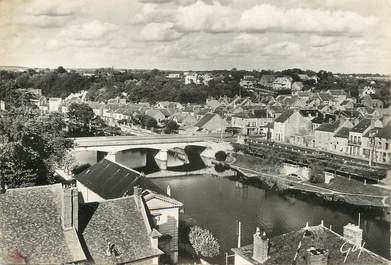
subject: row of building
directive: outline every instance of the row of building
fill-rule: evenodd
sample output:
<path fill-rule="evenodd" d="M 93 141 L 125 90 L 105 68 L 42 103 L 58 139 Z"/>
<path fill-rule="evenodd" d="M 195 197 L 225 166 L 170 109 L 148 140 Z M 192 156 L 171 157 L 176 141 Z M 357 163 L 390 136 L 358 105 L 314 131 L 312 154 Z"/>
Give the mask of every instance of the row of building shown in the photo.
<path fill-rule="evenodd" d="M 86 91 L 69 95 L 66 99 L 41 97 L 33 102 L 44 112 L 50 112 L 57 111 L 66 113 L 70 104 L 75 103 L 85 103 L 89 105 L 97 116 L 102 117 L 109 126 L 137 126 L 132 122 L 137 115 L 146 115 L 155 119 L 159 126 L 163 126 L 167 120 L 174 120 L 179 126 L 178 134 L 195 134 L 223 132 L 235 132 L 245 135 L 252 135 L 269 140 L 353 156 L 381 163 L 391 163 L 390 134 L 389 126 L 391 118 L 390 108 L 383 108 L 383 102 L 369 94 L 364 94 L 358 98 L 352 97 L 343 90 L 330 90 L 321 92 L 309 92 L 297 91 L 289 95 L 265 96 L 255 101 L 249 97 L 242 97 L 238 96 L 233 98 L 224 97 L 207 99 L 205 104 L 181 104 L 177 102 L 160 101 L 155 104 L 143 103 L 130 103 L 119 97 L 103 102 L 86 101 Z"/>

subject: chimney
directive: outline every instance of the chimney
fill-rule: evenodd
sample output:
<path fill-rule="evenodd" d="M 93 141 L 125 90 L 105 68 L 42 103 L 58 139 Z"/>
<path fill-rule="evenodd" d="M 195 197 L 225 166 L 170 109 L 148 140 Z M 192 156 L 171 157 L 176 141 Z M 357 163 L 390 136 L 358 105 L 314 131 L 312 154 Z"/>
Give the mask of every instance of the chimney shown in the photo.
<path fill-rule="evenodd" d="M 363 231 L 358 225 L 355 225 L 350 223 L 344 226 L 343 235 L 344 238 L 352 243 L 357 246 L 361 246 L 362 241 L 362 237 Z"/>
<path fill-rule="evenodd" d="M 256 232 L 253 236 L 253 254 L 252 258 L 257 261 L 257 262 L 262 263 L 268 259 L 269 240 L 264 232 L 261 236 L 259 227 L 257 227 Z"/>
<path fill-rule="evenodd" d="M 171 190 L 170 185 L 167 185 L 167 187 L 166 194 L 171 197 Z"/>
<path fill-rule="evenodd" d="M 307 249 L 306 257 L 307 265 L 327 265 L 328 263 L 329 251 L 326 249 L 317 249 L 313 247 Z"/>
<path fill-rule="evenodd" d="M 64 185 L 63 185 L 62 208 L 61 218 L 62 222 L 63 229 L 66 230 L 72 228 L 72 227 L 78 230 L 78 210 L 79 206 L 78 195 L 78 191 L 74 184 L 66 184 Z"/>
<path fill-rule="evenodd" d="M 138 186 L 134 186 L 133 189 L 133 193 L 137 208 L 139 209 L 140 208 L 141 200 L 142 188 L 141 188 Z"/>
<path fill-rule="evenodd" d="M 151 244 L 153 249 L 158 249 L 158 243 L 159 239 L 162 235 L 161 233 L 154 228 L 153 228 L 151 232 L 150 231 L 150 236 Z"/>

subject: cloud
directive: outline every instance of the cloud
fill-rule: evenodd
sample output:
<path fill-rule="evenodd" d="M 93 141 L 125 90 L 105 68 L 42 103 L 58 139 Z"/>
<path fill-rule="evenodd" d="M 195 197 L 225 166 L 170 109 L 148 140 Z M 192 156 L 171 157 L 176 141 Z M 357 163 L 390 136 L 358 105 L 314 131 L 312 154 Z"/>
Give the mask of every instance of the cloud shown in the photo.
<path fill-rule="evenodd" d="M 165 22 L 167 23 L 150 23 L 145 26 L 141 32 L 140 37 L 141 35 L 141 40 L 150 41 L 170 41 L 178 39 L 183 35 L 179 33 L 173 29 L 173 24 L 169 22 Z"/>
<path fill-rule="evenodd" d="M 179 6 L 175 12 L 161 7 L 157 9 L 154 7 L 152 12 L 148 13 L 145 9 L 144 17 L 153 14 L 153 17 L 165 18 L 169 21 L 174 23 L 177 30 L 183 32 L 201 32 L 199 31 L 214 33 L 241 32 L 253 33 L 272 32 L 305 33 L 314 33 L 326 35 L 336 35 L 341 34 L 358 35 L 362 34 L 377 23 L 378 19 L 372 16 L 361 16 L 360 14 L 349 11 L 335 10 L 337 11 L 305 8 L 294 8 L 288 9 L 269 4 L 256 5 L 243 10 L 224 5 L 216 1 L 211 4 L 208 4 L 200 0 L 192 4 L 183 6 Z"/>
<path fill-rule="evenodd" d="M 70 0 L 66 1 L 59 1 L 53 0 L 49 1 L 45 0 L 36 0 L 30 2 L 23 7 L 25 13 L 29 15 L 36 16 L 54 16 L 52 17 L 61 16 L 69 16 L 74 15 L 77 10 L 81 7 L 81 1 Z"/>
<path fill-rule="evenodd" d="M 279 57 L 285 57 L 289 56 L 292 57 L 296 57 L 301 56 L 303 51 L 301 45 L 295 42 L 289 41 L 286 42 L 274 43 L 267 46 L 263 49 L 262 50 L 262 55 L 266 56 Z"/>
<path fill-rule="evenodd" d="M 219 2 L 214 2 L 212 6 L 200 1 L 198 1 L 192 5 L 179 7 L 177 11 L 174 16 L 176 28 L 183 32 L 195 32 L 200 31 L 220 33 L 225 32 L 229 32 L 233 31 L 234 27 L 235 20 L 239 14 L 237 11 L 230 7 L 221 5 Z"/>
<path fill-rule="evenodd" d="M 234 55 L 236 54 L 238 55 L 252 53 L 258 50 L 259 50 L 268 43 L 269 39 L 267 37 L 263 36 L 257 36 L 252 34 L 248 34 L 244 33 L 246 34 L 241 34 L 237 36 L 230 42 L 226 44 L 222 47 L 222 54 L 230 55 Z"/>
<path fill-rule="evenodd" d="M 338 34 L 358 34 L 362 33 L 377 23 L 377 19 L 374 17 L 365 17 L 353 12 L 339 10 L 335 11 L 303 8 L 284 9 L 268 4 L 254 6 L 250 9 L 243 12 L 240 19 L 239 25 L 243 30 L 253 32 L 263 32 L 267 31 L 286 32 L 320 33 L 333 35 Z"/>
<path fill-rule="evenodd" d="M 335 37 L 329 36 L 323 36 L 315 35 L 311 35 L 309 39 L 309 45 L 313 47 L 323 47 L 331 44 L 335 42 Z"/>
<path fill-rule="evenodd" d="M 87 22 L 83 24 L 75 24 L 68 27 L 63 30 L 60 35 L 65 38 L 73 40 L 78 40 L 85 41 L 101 39 L 102 38 L 118 29 L 118 26 L 114 24 L 102 22 L 98 20 L 92 20 L 94 21 Z"/>
<path fill-rule="evenodd" d="M 83 1 L 77 1 L 73 0 L 65 1 L 50 0 L 52 1 L 40 0 L 34 0 L 30 1 L 16 5 L 13 21 L 15 24 L 20 25 L 32 27 L 45 28 L 53 28 L 60 27 L 64 25 L 71 20 L 73 16 L 75 16 L 77 12 L 83 5 Z"/>

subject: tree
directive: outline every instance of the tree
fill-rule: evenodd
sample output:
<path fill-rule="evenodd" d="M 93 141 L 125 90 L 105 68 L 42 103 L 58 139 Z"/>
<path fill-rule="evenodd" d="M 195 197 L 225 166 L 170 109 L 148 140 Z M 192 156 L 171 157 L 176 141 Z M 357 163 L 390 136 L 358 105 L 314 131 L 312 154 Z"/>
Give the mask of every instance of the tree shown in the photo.
<path fill-rule="evenodd" d="M 220 150 L 221 151 L 216 152 L 215 157 L 217 161 L 225 161 L 227 157 L 227 155 L 224 151 Z"/>
<path fill-rule="evenodd" d="M 73 103 L 69 106 L 67 115 L 69 119 L 69 131 L 72 137 L 73 136 L 92 136 L 93 134 L 91 131 L 91 125 L 93 121 L 93 119 L 95 115 L 92 109 L 87 104 L 83 103 L 79 104 L 80 103 Z"/>
<path fill-rule="evenodd" d="M 6 112 L 1 114 L 0 119 L 0 156 L 0 182 L 11 187 L 18 187 L 47 184 L 55 182 L 54 175 L 55 168 L 61 167 L 67 164 L 69 159 L 68 150 L 73 147 L 73 140 L 66 138 L 64 130 L 65 124 L 58 114 L 42 115 L 37 111 L 33 109 L 23 108 L 14 108 Z"/>
<path fill-rule="evenodd" d="M 325 169 L 324 168 L 321 164 L 317 163 L 313 163 L 311 166 L 310 171 L 309 181 L 312 183 L 324 183 L 325 181 L 324 173 Z"/>
<path fill-rule="evenodd" d="M 177 132 L 178 128 L 179 130 L 179 125 L 173 120 L 169 120 L 171 121 L 168 121 L 164 129 L 164 133 L 169 134 Z"/>
<path fill-rule="evenodd" d="M 57 66 L 56 72 L 62 74 L 62 73 L 66 73 L 67 72 L 65 68 L 63 66 L 59 66 L 58 68 Z"/>
<path fill-rule="evenodd" d="M 189 240 L 192 246 L 197 254 L 206 257 L 214 257 L 218 255 L 219 253 L 220 246 L 217 240 L 210 231 L 206 229 L 202 229 L 201 227 L 197 226 L 193 226 L 190 230 L 189 236 Z"/>

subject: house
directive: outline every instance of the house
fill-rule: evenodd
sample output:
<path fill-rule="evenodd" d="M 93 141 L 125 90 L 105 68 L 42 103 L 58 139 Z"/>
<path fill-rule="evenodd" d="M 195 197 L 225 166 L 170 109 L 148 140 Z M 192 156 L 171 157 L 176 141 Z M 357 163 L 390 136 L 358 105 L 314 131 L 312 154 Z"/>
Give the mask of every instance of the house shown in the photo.
<path fill-rule="evenodd" d="M 215 132 L 224 132 L 228 124 L 221 116 L 215 113 L 207 113 L 193 126 L 199 129 L 196 130 L 200 131 Z"/>
<path fill-rule="evenodd" d="M 320 101 L 320 104 L 323 104 L 331 106 L 335 105 L 336 101 L 335 102 L 334 96 L 328 93 L 317 93 L 316 95 L 316 99 L 317 97 Z"/>
<path fill-rule="evenodd" d="M 378 99 L 373 98 L 369 95 L 364 95 L 360 100 L 360 104 L 363 106 L 371 108 L 383 109 L 383 105 L 384 105 L 383 101 L 382 101 Z"/>
<path fill-rule="evenodd" d="M 234 253 L 234 265 L 272 265 L 276 264 L 319 265 L 349 264 L 362 265 L 374 264 L 381 265 L 389 264 L 390 261 L 374 253 L 362 246 L 362 239 L 363 231 L 359 226 L 352 224 L 344 225 L 343 236 L 324 226 L 322 221 L 320 225 L 314 226 L 306 226 L 298 230 L 270 238 L 258 228 L 253 236 L 252 244 L 232 249 Z M 342 251 L 342 246 L 346 247 L 346 250 L 359 249 L 361 252 L 349 252 L 349 255 Z"/>
<path fill-rule="evenodd" d="M 176 264 L 178 256 L 178 238 L 179 210 L 183 207 L 182 203 L 172 198 L 164 192 L 147 178 L 138 172 L 121 164 L 111 161 L 107 159 L 103 159 L 98 163 L 87 169 L 75 176 L 77 182 L 77 186 L 81 194 L 82 198 L 85 202 L 101 202 L 107 200 L 119 198 L 129 195 L 133 195 L 139 192 L 146 205 L 148 211 L 152 216 L 158 231 L 162 234 L 163 243 L 159 239 L 159 245 L 164 252 L 169 255 L 172 261 Z"/>
<path fill-rule="evenodd" d="M 349 120 L 354 124 L 352 125 L 357 125 L 363 117 L 363 116 L 359 111 L 355 110 L 346 110 L 342 111 L 336 111 L 335 113 L 339 120 L 340 119 L 345 120 Z"/>
<path fill-rule="evenodd" d="M 56 98 L 52 97 L 54 98 L 49 98 L 48 103 L 48 111 L 51 112 L 58 112 L 60 111 L 60 107 L 62 103 L 62 99 L 60 98 Z"/>
<path fill-rule="evenodd" d="M 288 76 L 283 76 L 285 77 L 278 77 L 274 80 L 272 84 L 272 88 L 275 90 L 290 90 L 292 85 L 292 81 L 293 81 L 292 77 Z"/>
<path fill-rule="evenodd" d="M 0 101 L 0 111 L 5 111 L 6 110 L 6 106 L 5 101 L 1 100 Z"/>
<path fill-rule="evenodd" d="M 184 73 L 185 79 L 185 81 L 184 81 L 186 85 L 191 84 L 201 84 L 201 81 L 199 76 L 198 73 L 194 72 L 186 72 Z"/>
<path fill-rule="evenodd" d="M 363 89 L 359 89 L 359 93 L 361 97 L 365 96 L 366 95 L 372 95 L 376 94 L 376 89 L 372 86 L 365 86 Z"/>
<path fill-rule="evenodd" d="M 180 77 L 180 73 L 169 73 L 167 76 L 167 78 L 174 79 L 179 79 Z"/>
<path fill-rule="evenodd" d="M 262 76 L 259 83 L 260 83 L 260 85 L 271 88 L 273 84 L 274 80 L 275 82 L 276 76 L 274 75 L 262 75 Z"/>
<path fill-rule="evenodd" d="M 267 109 L 255 109 L 251 111 L 246 113 L 245 113 L 234 115 L 232 116 L 231 123 L 232 126 L 241 128 L 244 135 L 254 135 L 262 133 L 260 132 L 261 128 L 265 127 L 266 126 L 273 121 L 273 118 L 269 116 Z"/>
<path fill-rule="evenodd" d="M 300 91 L 302 90 L 304 86 L 302 82 L 298 81 L 292 83 L 292 88 L 291 86 L 292 91 Z"/>
<path fill-rule="evenodd" d="M 181 126 L 192 126 L 197 123 L 198 120 L 192 115 L 188 114 L 189 113 L 178 112 L 174 114 L 170 117 L 174 121 Z"/>
<path fill-rule="evenodd" d="M 148 109 L 150 110 L 146 110 L 145 115 L 147 115 L 153 118 L 160 124 L 170 116 L 169 112 L 165 109 Z"/>
<path fill-rule="evenodd" d="M 344 100 L 338 104 L 335 105 L 335 108 L 338 110 L 353 110 L 354 108 L 354 102 L 353 102 L 350 100 Z"/>
<path fill-rule="evenodd" d="M 333 147 L 333 151 L 339 152 L 345 154 L 349 154 L 349 148 L 348 141 L 350 128 L 346 127 L 342 127 L 334 134 L 333 138 L 334 138 L 332 141 L 334 146 Z"/>
<path fill-rule="evenodd" d="M 211 98 L 212 99 L 207 99 L 206 101 L 206 105 L 210 107 L 212 110 L 213 111 L 218 107 L 222 105 L 223 104 L 219 101 L 215 99 Z"/>
<path fill-rule="evenodd" d="M 305 81 L 310 80 L 310 77 L 306 74 L 297 74 L 297 76 L 298 76 L 300 80 Z"/>
<path fill-rule="evenodd" d="M 281 115 L 274 120 L 274 123 L 272 139 L 275 141 L 296 144 L 297 142 L 296 136 L 299 138 L 298 141 L 304 140 L 303 136 L 307 136 L 312 134 L 312 126 L 311 119 L 306 118 L 306 114 L 303 112 L 290 109 L 281 114 Z M 312 146 L 312 143 L 307 142 L 303 144 Z"/>
<path fill-rule="evenodd" d="M 385 163 L 390 164 L 391 160 L 391 151 L 390 147 L 391 141 L 391 124 L 387 124 L 384 128 L 374 128 L 370 130 L 363 136 L 362 141 L 363 156 L 371 161 L 370 163 L 374 162 L 381 163 Z"/>
<path fill-rule="evenodd" d="M 137 195 L 125 197 L 117 199 L 91 203 L 80 203 L 77 188 L 72 184 L 56 184 L 52 185 L 4 190 L 0 193 L 0 206 L 2 210 L 0 232 L 1 236 L 0 247 L 0 264 L 109 264 L 159 264 L 159 258 L 163 253 L 158 247 L 158 239 L 148 220 L 148 215 L 141 197 Z"/>
<path fill-rule="evenodd" d="M 347 99 L 347 93 L 342 89 L 331 89 L 327 90 L 327 92 L 328 93 L 333 96 L 333 98 L 337 100 L 339 102 L 343 101 Z"/>
<path fill-rule="evenodd" d="M 371 129 L 373 128 L 371 119 L 363 119 L 349 131 L 349 139 L 348 143 L 349 147 L 349 153 L 352 155 L 359 156 L 363 156 L 362 143 L 362 139 L 365 134 Z"/>
<path fill-rule="evenodd" d="M 254 88 L 258 81 L 254 76 L 250 75 L 246 75 L 240 80 L 239 85 L 244 88 Z"/>
<path fill-rule="evenodd" d="M 335 135 L 340 129 L 345 128 L 352 128 L 353 124 L 349 121 L 342 122 L 338 121 L 334 121 L 336 122 L 324 123 L 317 128 L 314 132 L 315 144 L 315 148 L 326 151 L 336 151 L 338 147 L 339 144 L 342 144 L 342 140 L 338 145 L 336 142 Z"/>

